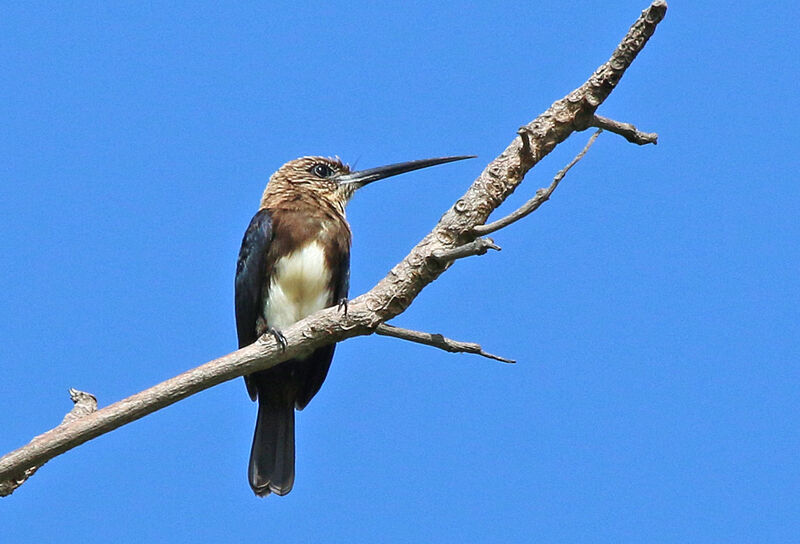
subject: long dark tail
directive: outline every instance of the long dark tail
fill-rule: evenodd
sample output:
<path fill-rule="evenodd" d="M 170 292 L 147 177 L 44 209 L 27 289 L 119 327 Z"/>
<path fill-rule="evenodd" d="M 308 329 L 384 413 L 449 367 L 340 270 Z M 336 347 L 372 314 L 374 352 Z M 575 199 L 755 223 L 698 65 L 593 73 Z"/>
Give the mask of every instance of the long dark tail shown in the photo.
<path fill-rule="evenodd" d="M 294 402 L 290 402 L 281 395 L 269 395 L 261 388 L 258 396 L 259 406 L 254 438 L 250 458 L 248 475 L 251 487 L 257 496 L 265 496 L 272 492 L 278 495 L 287 495 L 293 487 L 295 473 L 295 447 L 294 429 L 295 413 Z"/>

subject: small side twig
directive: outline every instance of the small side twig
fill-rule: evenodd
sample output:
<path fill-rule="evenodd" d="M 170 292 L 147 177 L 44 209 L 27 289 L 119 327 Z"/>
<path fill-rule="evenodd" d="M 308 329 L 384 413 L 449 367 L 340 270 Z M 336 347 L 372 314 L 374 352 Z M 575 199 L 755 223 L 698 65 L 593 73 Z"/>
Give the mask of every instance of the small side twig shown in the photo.
<path fill-rule="evenodd" d="M 439 348 L 452 353 L 470 353 L 479 355 L 488 358 L 510 364 L 516 363 L 516 361 L 489 353 L 484 351 L 480 345 L 476 343 L 464 342 L 454 340 L 447 338 L 440 334 L 428 333 L 406 329 L 382 323 L 375 329 L 375 333 L 380 335 L 393 337 Z"/>
<path fill-rule="evenodd" d="M 70 388 L 69 391 L 71 399 L 74 404 L 73 408 L 65 415 L 61 423 L 65 424 L 84 416 L 97 410 L 97 400 L 95 396 L 89 393 Z"/>
<path fill-rule="evenodd" d="M 534 211 L 550 198 L 551 195 L 565 176 L 568 171 L 583 158 L 597 138 L 602 133 L 603 129 L 601 128 L 594 133 L 580 153 L 575 156 L 572 161 L 556 174 L 551 184 L 548 188 L 542 188 L 538 189 L 535 196 L 529 200 L 522 206 L 510 214 L 498 220 L 488 224 L 481 225 L 477 225 L 472 229 L 472 233 L 479 236 L 492 233 L 505 227 L 525 217 Z"/>
<path fill-rule="evenodd" d="M 490 249 L 500 251 L 501 247 L 497 246 L 491 238 L 478 238 L 470 242 L 451 249 L 447 249 L 437 250 L 432 253 L 432 257 L 439 262 L 443 264 L 451 262 L 461 258 L 477 255 L 483 255 Z"/>
<path fill-rule="evenodd" d="M 96 411 L 97 407 L 97 401 L 95 397 L 89 393 L 70 388 L 69 393 L 74 404 L 71 410 L 64 417 L 61 423 L 63 425 L 92 412 Z M 0 481 L 0 497 L 4 497 L 10 495 L 36 472 L 44 463 L 27 468 L 17 475 L 6 480 Z"/>
<path fill-rule="evenodd" d="M 638 130 L 633 124 L 620 122 L 594 114 L 589 126 L 609 131 L 622 136 L 628 141 L 638 145 L 657 144 L 658 137 L 658 133 L 646 133 Z"/>

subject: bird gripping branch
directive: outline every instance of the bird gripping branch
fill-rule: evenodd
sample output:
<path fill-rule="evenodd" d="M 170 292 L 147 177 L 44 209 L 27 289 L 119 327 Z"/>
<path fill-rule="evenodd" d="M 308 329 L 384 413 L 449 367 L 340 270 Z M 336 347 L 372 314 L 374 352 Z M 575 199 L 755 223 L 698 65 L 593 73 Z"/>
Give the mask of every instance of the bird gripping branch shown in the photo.
<path fill-rule="evenodd" d="M 415 170 L 471 157 L 455 156 L 412 161 L 353 172 L 339 160 L 320 157 L 304 157 L 287 162 L 272 175 L 264 191 L 259 208 L 246 230 L 238 258 L 235 281 L 235 308 L 239 348 L 252 344 L 263 334 L 270 333 L 284 348 L 286 341 L 280 331 L 316 311 L 339 304 L 346 309 L 349 278 L 351 231 L 345 216 L 345 206 L 357 189 L 375 181 Z M 258 414 L 248 470 L 249 482 L 256 495 L 265 496 L 272 492 L 283 496 L 293 488 L 295 464 L 294 429 L 294 409 L 302 410 L 319 390 L 328 372 L 334 352 L 335 343 L 317 349 L 305 357 L 297 357 L 276 366 L 244 377 L 251 400 L 258 400 Z"/>

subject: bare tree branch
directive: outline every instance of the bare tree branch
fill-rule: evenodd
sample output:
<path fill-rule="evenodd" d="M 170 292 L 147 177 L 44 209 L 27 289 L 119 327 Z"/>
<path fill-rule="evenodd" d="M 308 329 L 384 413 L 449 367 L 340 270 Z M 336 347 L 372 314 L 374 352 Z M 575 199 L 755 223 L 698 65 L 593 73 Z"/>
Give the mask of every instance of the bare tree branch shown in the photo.
<path fill-rule="evenodd" d="M 602 129 L 598 129 L 591 137 L 583 149 L 573 160 L 557 173 L 549 187 L 537 190 L 536 195 L 522 206 L 507 216 L 488 224 L 482 225 L 478 225 L 473 228 L 473 233 L 477 235 L 483 235 L 491 233 L 501 229 L 525 217 L 539 208 L 542 204 L 548 200 L 568 171 L 583 158 L 602 131 Z"/>
<path fill-rule="evenodd" d="M 501 248 L 495 244 L 490 238 L 478 238 L 470 242 L 466 243 L 460 246 L 450 249 L 435 250 L 432 254 L 433 258 L 442 264 L 446 264 L 461 258 L 477 255 L 484 255 L 490 248 L 500 252 Z"/>
<path fill-rule="evenodd" d="M 393 337 L 434 347 L 453 353 L 468 353 L 475 354 L 502 362 L 511 364 L 516 363 L 516 361 L 485 352 L 479 344 L 452 340 L 440 334 L 423 332 L 406 329 L 383 323 L 374 330 L 375 334 Z"/>
<path fill-rule="evenodd" d="M 272 336 L 266 335 L 253 344 L 177 376 L 111 405 L 59 426 L 37 437 L 27 445 L 4 456 L 0 461 L 0 481 L 17 478 L 27 470 L 96 437 L 208 388 L 243 375 L 268 368 L 321 346 L 356 336 L 374 333 L 381 324 L 403 312 L 423 289 L 445 271 L 450 263 L 442 263 L 433 256 L 438 251 L 446 251 L 474 241 L 474 227 L 484 224 L 489 215 L 514 191 L 529 170 L 572 133 L 590 126 L 597 108 L 610 94 L 665 15 L 667 7 L 664 1 L 656 0 L 641 15 L 629 30 L 608 61 L 599 67 L 584 84 L 553 104 L 543 113 L 525 127 L 525 136 L 517 136 L 506 149 L 488 165 L 463 196 L 445 213 L 432 231 L 370 291 L 350 301 L 346 315 L 332 307 L 316 313 L 282 331 L 288 344 L 285 350 L 280 349 Z"/>
<path fill-rule="evenodd" d="M 61 426 L 97 410 L 97 401 L 95 397 L 89 393 L 70 388 L 69 393 L 74 404 L 71 410 L 62 418 Z M 21 472 L 17 476 L 7 480 L 0 480 L 0 498 L 9 495 L 35 473 L 46 461 L 41 462 L 43 463 L 29 467 Z"/>
<path fill-rule="evenodd" d="M 647 133 L 639 131 L 633 124 L 619 122 L 596 114 L 591 121 L 590 126 L 609 131 L 622 136 L 630 142 L 638 145 L 657 144 L 658 137 L 658 133 Z"/>

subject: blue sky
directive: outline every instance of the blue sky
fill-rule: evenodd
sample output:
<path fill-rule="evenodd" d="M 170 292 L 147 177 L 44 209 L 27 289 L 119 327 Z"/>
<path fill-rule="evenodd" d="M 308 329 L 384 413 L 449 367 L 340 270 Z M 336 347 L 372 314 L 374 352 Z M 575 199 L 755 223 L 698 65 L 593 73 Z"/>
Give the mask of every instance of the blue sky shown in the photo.
<path fill-rule="evenodd" d="M 393 323 L 482 343 L 487 350 L 520 360 L 515 367 L 380 337 L 352 339 L 340 345 L 326 386 L 297 420 L 297 482 L 290 496 L 254 498 L 245 476 L 255 411 L 240 380 L 229 382 L 115 431 L 51 461 L 11 497 L 2 500 L 0 518 L 19 544 L 89 539 L 99 542 L 359 542 L 788 542 L 800 532 L 798 267 L 800 224 L 797 85 L 800 68 L 794 3 L 673 2 L 659 30 L 599 113 L 661 134 L 658 146 L 638 147 L 605 133 L 545 206 L 529 218 L 493 236 L 503 251 L 460 261 Z M 368 187 L 347 211 L 354 231 L 351 295 L 367 291 L 416 243 L 523 125 L 584 80 L 604 62 L 646 2 L 564 2 L 247 4 L 57 3 L 0 7 L 0 55 L 3 64 L 0 190 L 0 364 L 3 370 L 0 451 L 8 452 L 58 423 L 69 408 L 68 387 L 91 391 L 103 406 L 236 348 L 232 300 L 234 265 L 241 237 L 270 173 L 287 160 L 307 154 L 337 155 L 361 167 L 447 154 L 477 154 L 479 158 L 410 174 Z M 578 133 L 538 166 L 501 211 L 509 211 L 535 193 L 584 145 L 590 133 Z"/>

